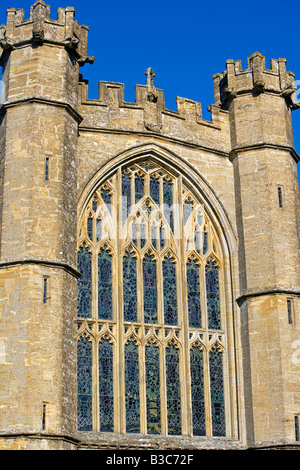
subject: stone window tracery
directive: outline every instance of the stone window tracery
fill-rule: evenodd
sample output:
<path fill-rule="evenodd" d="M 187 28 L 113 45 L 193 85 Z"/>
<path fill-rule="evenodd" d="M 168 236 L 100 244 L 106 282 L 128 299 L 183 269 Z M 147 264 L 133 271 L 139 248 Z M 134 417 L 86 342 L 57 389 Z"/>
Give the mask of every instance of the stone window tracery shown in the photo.
<path fill-rule="evenodd" d="M 93 192 L 85 208 L 81 222 L 78 246 L 78 269 L 82 275 L 78 282 L 78 430 L 83 431 L 175 435 L 226 436 L 226 396 L 228 388 L 224 366 L 227 360 L 226 336 L 222 297 L 222 254 L 214 226 L 200 201 L 184 182 L 181 176 L 148 159 L 123 166 Z"/>

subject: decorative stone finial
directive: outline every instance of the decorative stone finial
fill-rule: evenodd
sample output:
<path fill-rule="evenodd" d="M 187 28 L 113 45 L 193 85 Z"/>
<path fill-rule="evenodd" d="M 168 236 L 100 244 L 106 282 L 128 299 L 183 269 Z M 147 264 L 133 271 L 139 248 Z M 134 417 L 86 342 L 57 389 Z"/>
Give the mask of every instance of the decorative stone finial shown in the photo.
<path fill-rule="evenodd" d="M 153 78 L 156 76 L 151 67 L 147 67 L 149 68 L 145 71 L 145 74 L 147 77 L 146 81 L 147 85 L 149 88 L 153 88 L 154 86 L 154 82 Z"/>

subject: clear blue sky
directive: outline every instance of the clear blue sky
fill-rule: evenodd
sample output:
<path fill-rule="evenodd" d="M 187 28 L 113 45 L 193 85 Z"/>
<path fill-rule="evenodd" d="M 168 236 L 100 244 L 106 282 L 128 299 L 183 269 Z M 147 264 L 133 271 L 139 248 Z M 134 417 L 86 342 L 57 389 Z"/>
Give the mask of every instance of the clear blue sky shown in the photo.
<path fill-rule="evenodd" d="M 90 82 L 90 98 L 97 98 L 97 84 L 99 80 L 121 82 L 125 84 L 125 100 L 134 102 L 134 88 L 136 83 L 145 84 L 144 72 L 150 65 L 156 74 L 155 85 L 165 90 L 166 108 L 176 109 L 176 95 L 201 102 L 205 119 L 211 119 L 206 110 L 213 101 L 213 75 L 224 70 L 227 59 L 242 60 L 243 67 L 247 68 L 247 57 L 256 51 L 266 56 L 266 63 L 269 68 L 271 58 L 287 58 L 287 68 L 296 74 L 296 79 L 300 80 L 300 47 L 298 22 L 300 10 L 300 0 L 290 0 L 287 4 L 277 0 L 252 3 L 239 1 L 163 0 L 159 1 L 115 0 L 111 2 L 98 0 L 50 0 L 46 3 L 51 4 L 51 17 L 56 20 L 58 7 L 74 6 L 76 13 L 76 20 L 90 27 L 89 40 L 89 55 L 93 55 L 97 58 L 94 64 L 83 67 L 81 71 Z M 0 24 L 6 22 L 6 11 L 7 7 L 25 8 L 25 19 L 29 17 L 30 6 L 36 0 L 2 0 L 0 7 Z M 300 155 L 300 109 L 293 112 L 295 148 Z"/>

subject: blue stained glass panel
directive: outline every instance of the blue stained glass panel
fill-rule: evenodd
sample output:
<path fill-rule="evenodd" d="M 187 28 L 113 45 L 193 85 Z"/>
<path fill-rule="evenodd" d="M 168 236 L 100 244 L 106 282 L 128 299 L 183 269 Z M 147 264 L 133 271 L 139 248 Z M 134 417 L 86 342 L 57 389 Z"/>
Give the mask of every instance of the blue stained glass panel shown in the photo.
<path fill-rule="evenodd" d="M 145 323 L 153 324 L 158 322 L 157 311 L 157 271 L 156 260 L 150 254 L 146 254 L 143 260 L 143 277 L 144 299 L 144 319 Z"/>
<path fill-rule="evenodd" d="M 207 302 L 208 324 L 208 328 L 213 329 L 221 329 L 220 301 L 219 288 L 219 270 L 214 260 L 210 258 L 207 263 L 205 267 L 206 289 Z"/>
<path fill-rule="evenodd" d="M 209 356 L 210 379 L 211 399 L 212 425 L 213 436 L 226 436 L 225 423 L 225 415 L 224 396 L 223 373 L 223 354 L 216 349 L 210 351 Z"/>
<path fill-rule="evenodd" d="M 142 176 L 136 175 L 135 180 L 135 203 L 137 203 L 144 195 L 144 179 Z"/>
<path fill-rule="evenodd" d="M 137 322 L 137 261 L 134 253 L 129 253 L 123 257 L 123 309 L 124 321 L 131 322 Z"/>
<path fill-rule="evenodd" d="M 147 434 L 159 434 L 161 431 L 161 422 L 160 399 L 160 366 L 159 347 L 154 343 L 152 342 L 147 344 L 145 351 L 146 384 L 147 417 Z"/>
<path fill-rule="evenodd" d="M 123 201 L 122 210 L 122 217 L 123 223 L 126 221 L 131 209 L 131 178 L 129 174 L 123 174 L 122 177 L 122 203 Z"/>
<path fill-rule="evenodd" d="M 100 432 L 114 432 L 114 399 L 113 394 L 114 390 L 113 383 L 113 346 L 108 339 L 105 339 L 99 343 L 99 394 Z"/>
<path fill-rule="evenodd" d="M 208 247 L 208 235 L 206 230 L 204 230 L 203 233 L 203 254 L 205 255 L 207 253 Z"/>
<path fill-rule="evenodd" d="M 87 220 L 87 233 L 90 240 L 93 241 L 93 217 L 90 215 Z"/>
<path fill-rule="evenodd" d="M 189 326 L 193 328 L 201 328 L 202 324 L 201 317 L 201 310 L 200 287 L 200 279 L 199 266 L 195 259 L 190 259 L 187 263 L 186 267 L 187 283 L 188 310 Z"/>
<path fill-rule="evenodd" d="M 176 326 L 178 321 L 177 316 L 177 292 L 176 269 L 176 264 L 173 258 L 169 255 L 164 258 L 162 265 L 163 277 L 163 292 L 164 314 L 165 324 Z"/>
<path fill-rule="evenodd" d="M 99 251 L 98 258 L 98 318 L 100 319 L 111 320 L 113 316 L 112 301 L 112 257 L 110 254 L 108 249 L 105 247 Z"/>
<path fill-rule="evenodd" d="M 185 225 L 193 211 L 193 207 L 194 205 L 192 201 L 190 200 L 186 200 L 184 203 L 183 211 L 184 223 Z"/>
<path fill-rule="evenodd" d="M 164 214 L 166 218 L 166 219 L 169 223 L 170 228 L 172 232 L 174 231 L 174 227 L 173 200 L 173 183 L 172 181 L 164 180 L 163 185 L 163 194 Z"/>
<path fill-rule="evenodd" d="M 77 257 L 77 264 L 78 270 L 81 274 L 81 277 L 77 280 L 78 294 L 78 303 L 77 301 L 78 316 L 86 318 L 91 317 L 92 299 L 92 278 L 91 274 L 92 270 L 92 256 L 88 248 L 85 246 L 80 248 Z"/>
<path fill-rule="evenodd" d="M 177 435 L 181 434 L 181 401 L 180 382 L 179 359 L 179 351 L 174 344 L 170 344 L 168 348 L 166 348 L 166 376 L 167 398 L 167 402 L 168 430 L 168 435 Z"/>
<path fill-rule="evenodd" d="M 158 179 L 153 177 L 150 180 L 150 195 L 154 202 L 158 205 L 159 205 L 160 201 L 160 196 L 159 191 L 160 193 L 160 183 Z"/>
<path fill-rule="evenodd" d="M 103 189 L 102 187 L 101 192 L 101 196 L 103 201 L 106 205 L 110 212 L 111 212 L 112 195 L 111 195 L 109 190 L 107 189 Z"/>
<path fill-rule="evenodd" d="M 206 434 L 205 408 L 204 395 L 204 384 L 203 361 L 203 351 L 196 347 L 193 347 L 190 352 L 190 362 L 191 384 L 192 408 L 193 430 L 193 435 L 198 436 L 205 436 Z"/>
<path fill-rule="evenodd" d="M 81 338 L 77 344 L 77 377 L 78 399 L 77 413 L 78 423 L 78 431 L 92 431 L 92 343 L 86 338 Z"/>
<path fill-rule="evenodd" d="M 139 383 L 139 361 L 138 346 L 134 342 L 130 341 L 125 345 L 125 395 L 126 417 L 126 433 L 140 433 L 140 406 Z"/>

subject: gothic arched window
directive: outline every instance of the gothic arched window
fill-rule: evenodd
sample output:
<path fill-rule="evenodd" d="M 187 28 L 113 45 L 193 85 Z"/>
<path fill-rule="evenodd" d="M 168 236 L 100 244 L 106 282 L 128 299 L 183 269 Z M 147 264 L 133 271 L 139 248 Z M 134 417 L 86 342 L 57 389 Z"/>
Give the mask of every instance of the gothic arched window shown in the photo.
<path fill-rule="evenodd" d="M 226 436 L 226 398 L 229 388 L 225 370 L 227 359 L 225 317 L 224 310 L 223 264 L 221 246 L 213 224 L 201 202 L 184 182 L 181 176 L 147 159 L 121 167 L 95 190 L 86 204 L 81 221 L 78 248 L 78 269 L 82 275 L 78 283 L 78 430 L 83 431 L 172 435 Z"/>

